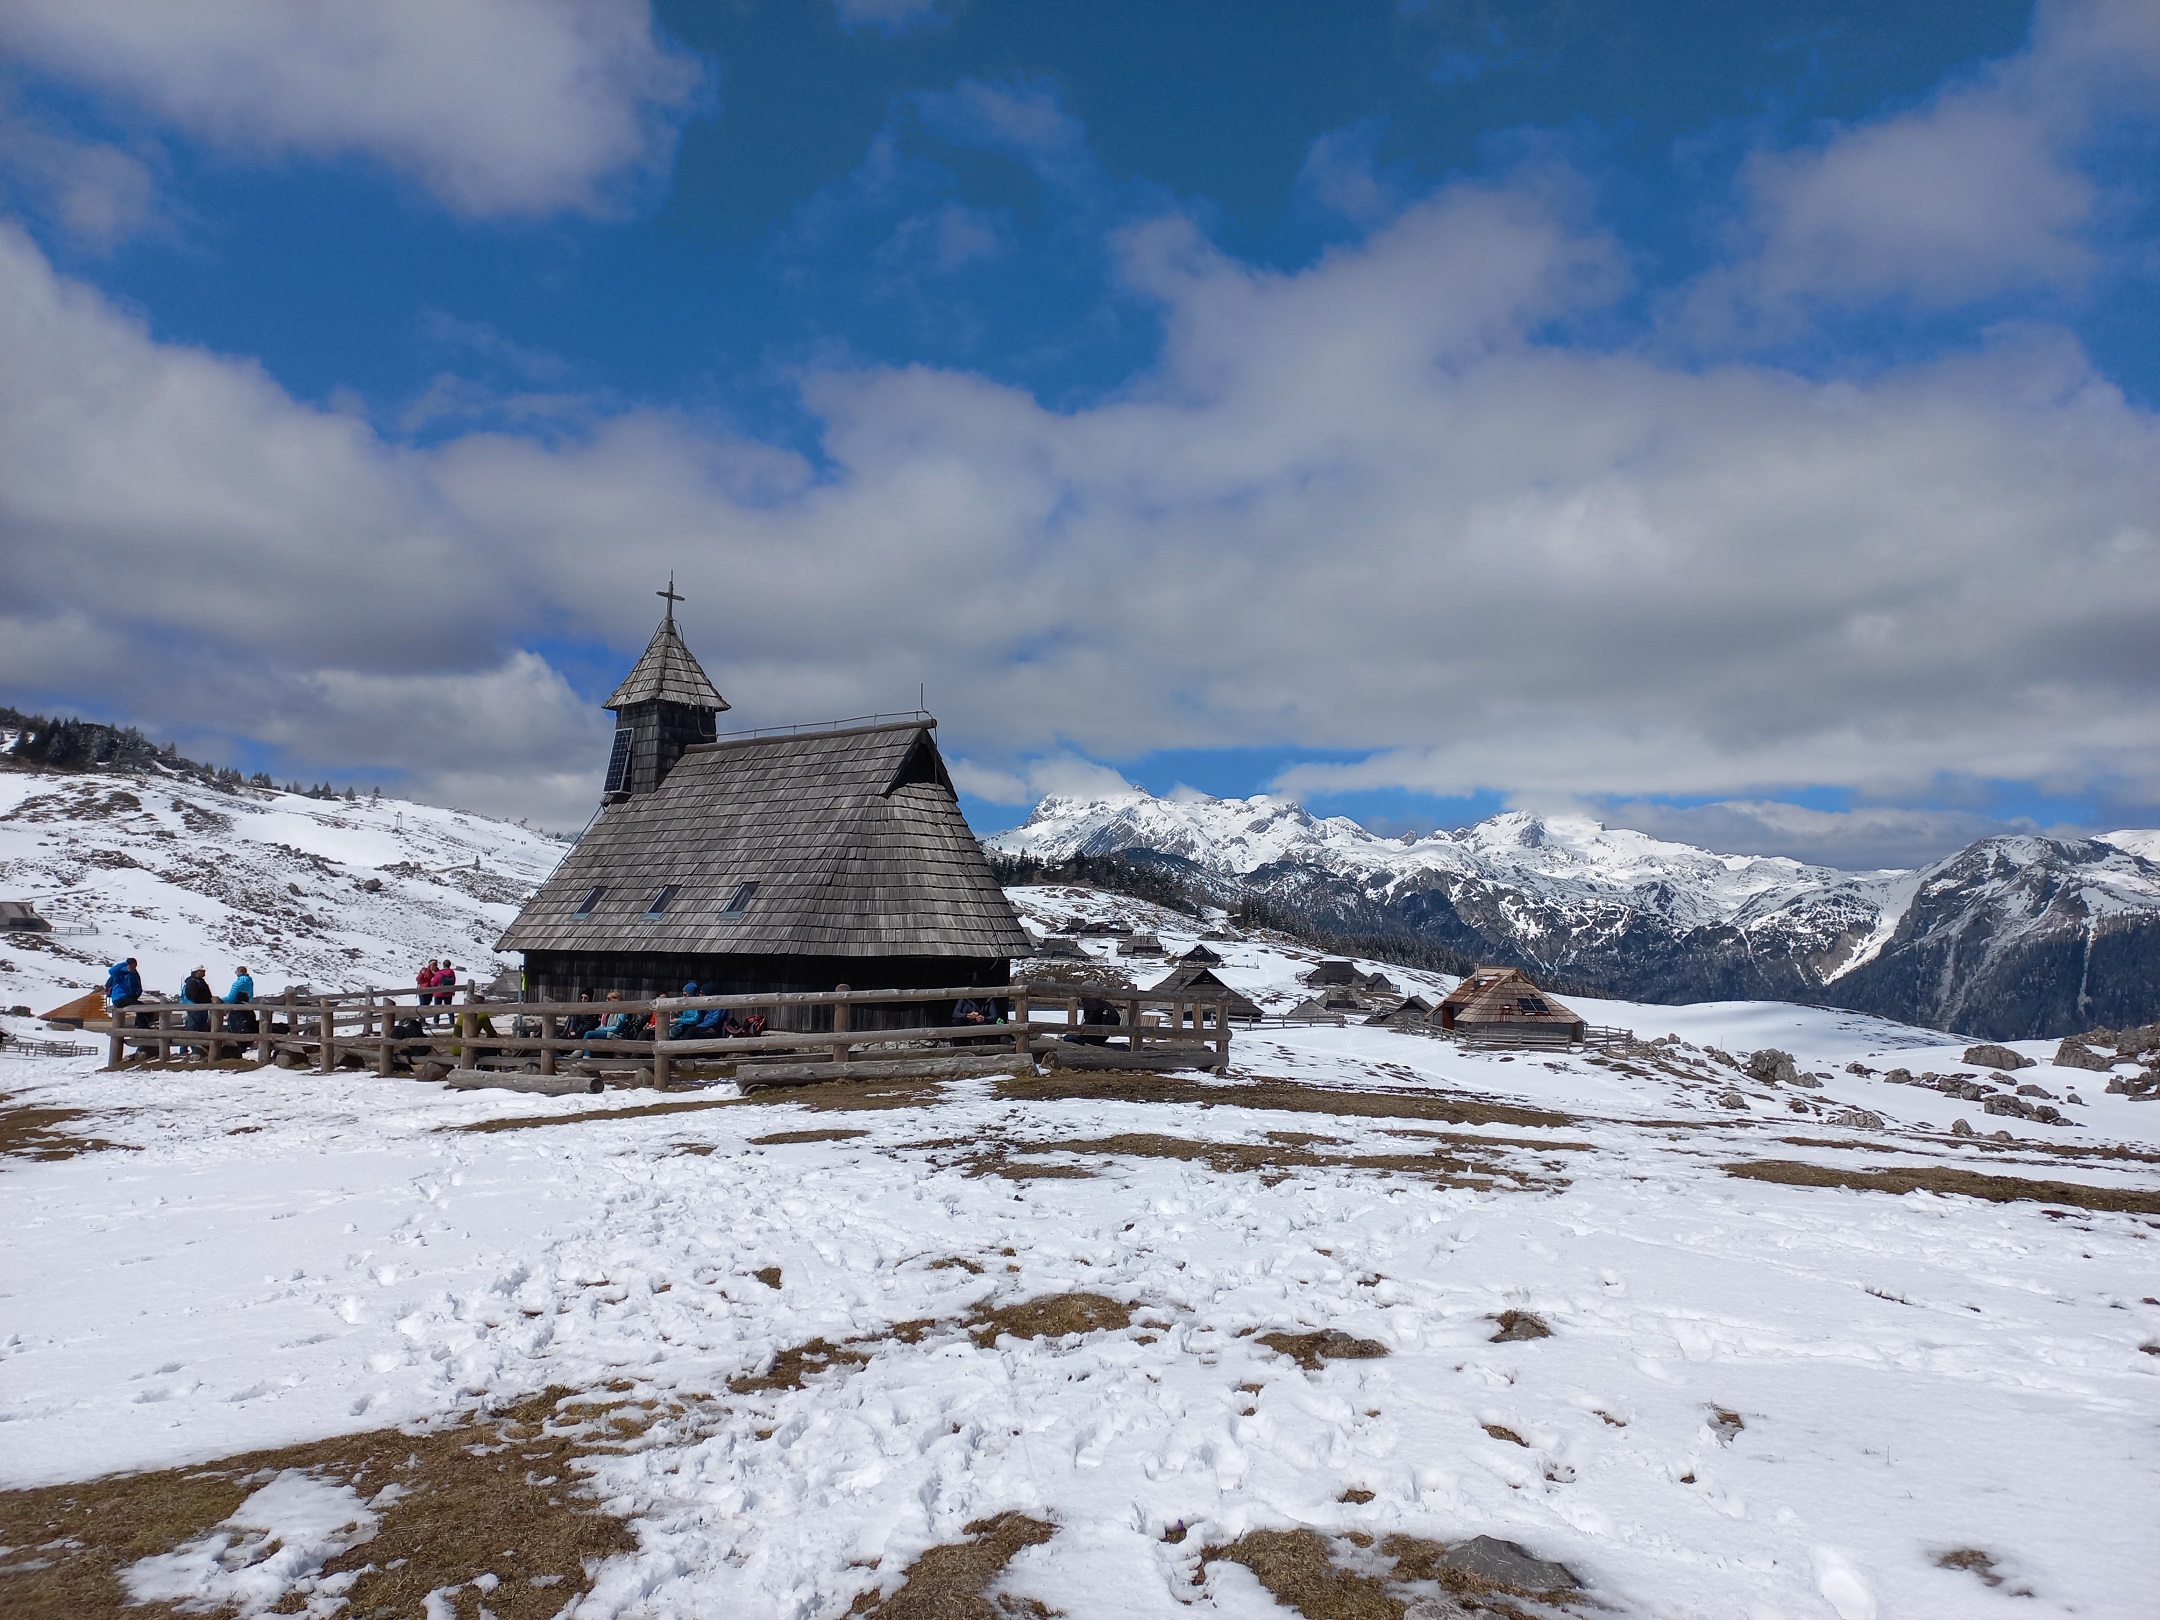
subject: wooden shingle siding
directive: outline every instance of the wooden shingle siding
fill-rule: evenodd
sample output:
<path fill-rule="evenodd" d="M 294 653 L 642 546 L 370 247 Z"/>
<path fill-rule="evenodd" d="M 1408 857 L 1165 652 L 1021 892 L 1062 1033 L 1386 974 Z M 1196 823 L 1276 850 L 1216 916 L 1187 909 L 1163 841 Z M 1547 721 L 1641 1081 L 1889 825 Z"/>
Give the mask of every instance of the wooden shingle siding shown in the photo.
<path fill-rule="evenodd" d="M 503 936 L 498 948 L 593 963 L 600 957 L 704 962 L 717 977 L 723 960 L 760 961 L 771 972 L 777 959 L 997 962 L 1031 954 L 1032 944 L 959 810 L 926 720 L 815 734 L 726 740 L 689 747 L 656 790 L 607 807 Z M 653 892 L 671 883 L 679 889 L 663 916 L 648 919 L 642 909 Z M 746 881 L 759 885 L 743 913 L 723 915 L 728 898 Z M 572 915 L 580 900 L 599 884 L 610 891 L 589 917 Z M 978 983 L 971 972 L 941 983 Z M 848 982 L 870 988 L 860 969 Z"/>

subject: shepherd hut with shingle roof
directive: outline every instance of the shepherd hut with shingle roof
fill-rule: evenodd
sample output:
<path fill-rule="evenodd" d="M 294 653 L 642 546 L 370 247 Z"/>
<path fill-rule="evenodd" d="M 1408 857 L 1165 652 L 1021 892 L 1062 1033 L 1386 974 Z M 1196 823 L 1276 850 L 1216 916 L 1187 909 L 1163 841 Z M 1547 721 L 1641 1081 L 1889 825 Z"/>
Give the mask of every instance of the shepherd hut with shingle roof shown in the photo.
<path fill-rule="evenodd" d="M 674 993 L 693 981 L 709 994 L 811 991 L 1003 986 L 1012 962 L 1035 948 L 963 818 L 928 715 L 772 735 L 685 740 L 685 732 L 711 716 L 718 694 L 674 632 L 671 599 L 668 619 L 632 675 L 611 699 L 633 735 L 616 748 L 633 762 L 612 783 L 596 820 L 503 936 L 497 949 L 524 953 L 528 993 L 563 1001 L 586 989 L 636 996 Z"/>
<path fill-rule="evenodd" d="M 1567 1045 L 1585 1040 L 1588 1024 L 1578 1013 L 1544 991 L 1519 970 L 1509 967 L 1479 966 L 1441 1001 L 1435 1020 L 1441 1028 L 1474 1039 L 1517 1044 Z"/>

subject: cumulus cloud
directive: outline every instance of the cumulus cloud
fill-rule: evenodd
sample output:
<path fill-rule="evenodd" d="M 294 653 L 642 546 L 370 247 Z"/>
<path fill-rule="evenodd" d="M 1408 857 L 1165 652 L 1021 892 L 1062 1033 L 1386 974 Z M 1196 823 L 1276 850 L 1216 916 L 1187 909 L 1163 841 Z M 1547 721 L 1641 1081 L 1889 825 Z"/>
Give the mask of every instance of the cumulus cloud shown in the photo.
<path fill-rule="evenodd" d="M 1837 128 L 1810 146 L 1753 154 L 1743 174 L 1747 249 L 1737 263 L 1713 271 L 1690 295 L 1686 319 L 1701 336 L 1788 336 L 1813 308 L 1897 301 L 1928 311 L 2031 288 L 2076 286 L 2093 272 L 2097 260 L 2088 239 L 2101 191 L 2079 166 L 2080 147 L 2096 120 L 2113 110 L 2149 106 L 2160 71 L 2160 12 L 2142 0 L 2052 0 L 2039 8 L 2027 48 L 1901 113 Z"/>
<path fill-rule="evenodd" d="M 1377 152 L 1385 121 L 1374 117 L 1322 134 L 1311 143 L 1294 186 L 1299 200 L 1359 225 L 1372 225 L 1393 211 L 1401 201 L 1396 183 L 1378 169 Z"/>
<path fill-rule="evenodd" d="M 1547 184 L 1449 186 L 1296 274 L 1243 264 L 1175 215 L 1130 230 L 1119 244 L 1128 289 L 1162 308 L 1161 362 L 1112 397 L 1064 412 L 979 376 L 924 367 L 808 369 L 801 393 L 820 430 L 817 460 L 664 412 L 600 410 L 544 438 L 472 430 L 423 449 L 293 400 L 250 363 L 170 345 L 50 267 L 18 233 L 0 245 L 0 681 L 67 691 L 161 727 L 289 712 L 291 749 L 394 751 L 409 705 L 398 679 L 478 682 L 555 718 L 474 754 L 508 795 L 600 734 L 519 652 L 556 637 L 634 651 L 650 630 L 657 582 L 677 570 L 689 636 L 746 724 L 902 709 L 926 680 L 969 790 L 1008 803 L 1059 782 L 1042 752 L 1125 759 L 1152 749 L 1285 744 L 1374 750 L 1360 764 L 1299 767 L 1282 787 L 1725 798 L 1835 782 L 1880 799 L 1922 793 L 1944 773 L 2069 788 L 2105 780 L 2126 804 L 2160 802 L 2160 424 L 2094 373 L 2073 341 L 2045 327 L 2005 330 L 1978 352 L 1828 384 L 1759 364 L 1688 370 L 1643 354 L 1562 347 L 1542 334 L 1625 293 L 1622 258 Z M 427 759 L 494 724 L 479 701 L 447 705 Z"/>
<path fill-rule="evenodd" d="M 698 64 L 656 36 L 648 0 L 345 0 L 335 5 L 290 5 L 281 0 L 200 0 L 178 7 L 123 0 L 15 0 L 0 9 L 0 46 L 47 73 L 115 98 L 228 150 L 262 157 L 363 155 L 415 179 L 456 211 L 477 217 L 609 208 L 622 186 L 663 166 L 703 79 Z"/>
<path fill-rule="evenodd" d="M 152 167 L 141 156 L 111 144 L 83 141 L 53 130 L 35 118 L 9 112 L 0 105 L 0 175 L 15 184 L 36 211 L 52 221 L 76 248 L 107 255 L 122 243 L 163 223 Z"/>
<path fill-rule="evenodd" d="M 2029 820 L 2004 821 L 1966 810 L 1870 806 L 1832 812 L 1776 801 L 1736 800 L 1686 806 L 1643 801 L 1611 803 L 1596 811 L 1608 825 L 1633 828 L 1655 836 L 1728 853 L 1786 855 L 1814 864 L 1852 870 L 1918 867 L 1944 857 L 1980 838 L 2008 832 L 2077 832 L 2073 829 L 2042 829 Z"/>
<path fill-rule="evenodd" d="M 965 792 L 999 805 L 1029 804 L 1049 795 L 1088 798 L 1128 794 L 1137 791 L 1124 776 L 1112 768 L 1068 751 L 1024 761 L 1011 769 L 987 765 L 960 756 L 948 763 L 956 786 Z"/>

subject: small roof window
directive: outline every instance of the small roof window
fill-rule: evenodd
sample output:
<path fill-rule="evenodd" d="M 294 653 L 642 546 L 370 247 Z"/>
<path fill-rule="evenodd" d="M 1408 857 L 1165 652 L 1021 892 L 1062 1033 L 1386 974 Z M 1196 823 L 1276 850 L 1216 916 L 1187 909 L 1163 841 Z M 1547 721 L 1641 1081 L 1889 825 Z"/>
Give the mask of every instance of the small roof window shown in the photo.
<path fill-rule="evenodd" d="M 609 887 L 605 885 L 596 885 L 589 890 L 570 914 L 577 917 L 589 916 L 594 912 L 609 892 Z"/>
<path fill-rule="evenodd" d="M 668 909 L 679 890 L 679 885 L 670 884 L 662 887 L 653 894 L 643 914 L 648 918 L 662 916 Z"/>
<path fill-rule="evenodd" d="M 724 918 L 737 917 L 744 914 L 757 893 L 759 885 L 754 881 L 739 883 L 717 915 Z"/>

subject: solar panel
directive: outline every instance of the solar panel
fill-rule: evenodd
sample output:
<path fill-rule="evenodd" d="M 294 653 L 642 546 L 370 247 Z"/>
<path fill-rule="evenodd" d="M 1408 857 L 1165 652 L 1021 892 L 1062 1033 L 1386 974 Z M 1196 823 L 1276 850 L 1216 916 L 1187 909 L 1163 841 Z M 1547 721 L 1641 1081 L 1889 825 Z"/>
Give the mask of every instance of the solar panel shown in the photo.
<path fill-rule="evenodd" d="M 610 794 L 624 790 L 628 779 L 634 735 L 634 727 L 619 727 L 615 733 L 603 791 Z"/>

